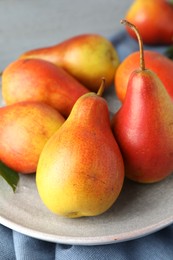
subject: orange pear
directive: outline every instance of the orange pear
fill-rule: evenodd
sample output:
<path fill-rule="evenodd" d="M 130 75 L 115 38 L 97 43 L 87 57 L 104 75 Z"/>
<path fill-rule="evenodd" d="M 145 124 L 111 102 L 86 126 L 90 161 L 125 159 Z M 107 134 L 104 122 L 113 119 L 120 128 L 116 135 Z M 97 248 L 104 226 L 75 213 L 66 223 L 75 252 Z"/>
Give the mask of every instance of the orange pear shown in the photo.
<path fill-rule="evenodd" d="M 88 92 L 88 89 L 86 88 L 70 75 L 61 68 L 56 67 L 55 65 L 47 61 L 36 59 L 21 59 L 13 62 L 7 66 L 2 75 L 2 95 L 7 105 L 26 100 L 33 101 L 39 101 L 44 102 L 50 105 L 58 110 L 63 116 L 67 117 L 77 99 L 83 94 Z"/>
<path fill-rule="evenodd" d="M 141 58 L 140 69 L 136 69 L 131 75 L 128 83 L 126 96 L 123 104 L 116 114 L 114 115 L 112 123 L 113 132 L 121 150 L 124 160 L 126 176 L 132 180 L 143 183 L 151 183 L 163 180 L 165 178 L 172 173 L 173 169 L 173 104 L 170 97 L 158 76 L 152 71 L 145 68 L 145 66 L 142 40 L 137 28 L 132 24 L 125 20 L 121 22 L 131 27 L 135 32 L 139 41 Z"/>
<path fill-rule="evenodd" d="M 25 101 L 27 102 L 22 102 L 0 108 L 0 160 L 8 166 L 18 172 L 26 174 L 35 172 L 40 154 L 44 146 L 47 141 L 54 133 L 64 122 L 65 120 L 58 111 L 46 104 L 38 102 L 29 102 Z"/>
<path fill-rule="evenodd" d="M 78 80 L 85 86 L 93 91 L 97 91 L 100 85 L 100 81 L 102 77 L 106 77 L 106 85 L 110 86 L 113 82 L 115 72 L 119 64 L 119 60 L 118 55 L 114 47 L 110 41 L 104 37 L 100 35 L 96 34 L 84 34 L 75 36 L 53 46 L 46 47 L 29 51 L 25 53 L 20 56 L 21 59 L 32 58 L 37 58 L 47 60 L 64 69 Z"/>
<path fill-rule="evenodd" d="M 42 151 L 39 161 L 36 174 L 36 184 L 41 198 L 47 208 L 56 214 L 71 218 L 75 218 L 85 216 L 96 216 L 106 211 L 117 199 L 122 188 L 124 177 L 124 166 L 122 157 L 118 146 L 115 140 L 110 126 L 110 122 L 108 108 L 106 101 L 100 96 L 102 91 L 101 89 L 98 94 L 90 93 L 84 95 L 78 99 L 65 123 L 56 132 L 49 140 Z"/>
<path fill-rule="evenodd" d="M 144 50 L 145 61 L 146 67 L 150 68 L 152 71 L 156 73 L 162 82 L 171 97 L 172 101 L 173 99 L 173 79 L 172 75 L 173 67 L 173 61 L 162 54 L 155 51 L 148 50 Z M 126 94 L 128 81 L 132 72 L 139 66 L 139 59 L 140 55 L 139 51 L 132 53 L 122 61 L 122 62 L 119 66 L 116 72 L 114 82 L 115 91 L 118 97 L 121 102 L 124 102 L 125 96 Z"/>
<path fill-rule="evenodd" d="M 162 44 L 163 45 L 168 44 L 173 44 L 173 25 L 172 21 L 173 13 L 173 3 L 169 0 L 135 0 L 128 10 L 125 18 L 130 22 L 136 25 L 138 28 L 145 44 L 156 45 Z M 127 27 L 127 29 L 129 33 L 132 37 L 136 39 L 136 36 L 134 32 Z"/>

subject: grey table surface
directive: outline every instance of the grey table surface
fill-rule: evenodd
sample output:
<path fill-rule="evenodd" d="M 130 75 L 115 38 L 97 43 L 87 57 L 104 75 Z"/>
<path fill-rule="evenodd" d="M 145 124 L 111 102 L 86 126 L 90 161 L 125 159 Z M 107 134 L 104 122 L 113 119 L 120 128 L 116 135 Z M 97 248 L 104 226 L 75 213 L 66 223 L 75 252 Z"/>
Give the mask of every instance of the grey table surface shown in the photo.
<path fill-rule="evenodd" d="M 85 33 L 98 33 L 108 37 L 123 29 L 119 22 L 124 17 L 127 10 L 133 1 L 131 0 L 122 0 L 124 1 L 111 0 L 63 0 L 0 0 L 0 71 L 2 71 L 10 62 L 14 60 L 23 52 L 30 49 L 39 47 L 52 45 L 75 35 Z"/>

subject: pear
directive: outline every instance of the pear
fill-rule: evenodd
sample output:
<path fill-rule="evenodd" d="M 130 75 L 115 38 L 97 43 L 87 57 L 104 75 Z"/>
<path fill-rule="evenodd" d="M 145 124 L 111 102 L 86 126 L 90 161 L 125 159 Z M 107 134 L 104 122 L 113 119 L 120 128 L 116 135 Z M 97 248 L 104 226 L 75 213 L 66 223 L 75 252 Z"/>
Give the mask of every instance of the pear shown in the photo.
<path fill-rule="evenodd" d="M 2 75 L 2 95 L 5 102 L 8 105 L 19 102 L 28 100 L 29 101 L 37 101 L 44 102 L 53 107 L 57 109 L 64 117 L 68 116 L 74 104 L 79 97 L 85 93 L 90 91 L 76 80 L 69 74 L 61 68 L 56 67 L 55 65 L 47 61 L 36 59 L 23 59 L 21 60 L 17 60 L 8 65 L 4 71 Z"/>
<path fill-rule="evenodd" d="M 172 75 L 173 67 L 173 61 L 164 55 L 156 51 L 148 50 L 144 50 L 145 61 L 146 67 L 150 68 L 152 71 L 156 73 L 162 82 L 170 96 L 173 101 L 173 79 Z M 115 91 L 117 96 L 121 102 L 124 102 L 125 97 L 127 88 L 127 84 L 130 76 L 133 71 L 139 66 L 139 59 L 140 55 L 139 51 L 137 51 L 132 53 L 123 60 L 119 66 L 116 72 L 114 81 L 114 85 Z"/>
<path fill-rule="evenodd" d="M 139 32 L 135 25 L 132 24 L 126 20 L 122 20 L 121 22 L 131 27 L 135 32 L 138 38 L 140 47 L 140 68 L 133 71 L 129 79 L 126 96 L 123 104 L 113 117 L 112 128 L 116 139 L 118 143 L 124 159 L 125 169 L 125 175 L 131 180 L 142 183 L 154 183 L 162 180 L 171 174 L 173 170 L 173 104 L 171 99 L 162 82 L 154 72 L 145 68 L 145 64 L 143 48 L 143 43 Z"/>
<path fill-rule="evenodd" d="M 168 45 L 173 44 L 173 25 L 172 21 L 173 11 L 173 5 L 171 0 L 135 0 L 130 7 L 127 12 L 125 18 L 130 22 L 134 24 L 138 27 L 144 43 L 151 45 Z M 127 31 L 132 37 L 136 39 L 135 33 L 127 27 Z"/>
<path fill-rule="evenodd" d="M 91 92 L 80 97 L 75 104 L 69 116 L 65 122 L 47 142 L 41 153 L 36 174 L 36 182 L 39 194 L 43 202 L 49 210 L 56 214 L 71 218 L 76 218 L 84 216 L 96 216 L 106 211 L 115 202 L 119 195 L 122 188 L 124 177 L 124 163 L 118 146 L 115 140 L 111 129 L 108 109 L 106 101 L 100 96 L 102 91 L 101 90 L 96 94 Z"/>
<path fill-rule="evenodd" d="M 62 42 L 52 46 L 40 48 L 23 53 L 20 57 L 21 59 L 36 58 L 43 59 L 49 61 L 62 68 L 72 75 L 84 85 L 88 88 L 93 91 L 97 91 L 100 85 L 100 81 L 102 77 L 106 77 L 106 87 L 110 86 L 113 82 L 115 72 L 119 64 L 119 58 L 117 52 L 112 44 L 109 40 L 102 36 L 97 34 L 82 34 L 70 38 Z"/>
<path fill-rule="evenodd" d="M 61 114 L 56 110 L 50 106 L 46 104 L 38 102 L 28 102 L 26 101 L 7 106 L 1 107 L 0 110 L 0 119 L 1 117 L 0 126 L 0 160 L 12 169 L 18 172 L 25 174 L 34 173 L 36 170 L 37 165 L 40 154 L 44 146 L 47 141 L 54 133 L 64 122 L 65 120 Z"/>

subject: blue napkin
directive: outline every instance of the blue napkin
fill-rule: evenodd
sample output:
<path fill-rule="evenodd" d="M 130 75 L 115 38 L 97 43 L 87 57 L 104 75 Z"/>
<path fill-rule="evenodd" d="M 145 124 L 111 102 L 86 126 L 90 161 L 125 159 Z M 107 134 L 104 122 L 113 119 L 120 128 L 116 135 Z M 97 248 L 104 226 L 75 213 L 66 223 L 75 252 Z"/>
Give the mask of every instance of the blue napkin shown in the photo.
<path fill-rule="evenodd" d="M 150 235 L 144 237 L 129 241 L 115 244 L 94 246 L 83 246 L 69 245 L 57 244 L 43 241 L 33 238 L 27 236 L 7 228 L 0 224 L 0 259 L 3 260 L 71 260 L 137 260 L 173 260 L 173 225 L 168 226 L 168 227 L 161 230 Z"/>
<path fill-rule="evenodd" d="M 98 260 L 151 260 L 173 260 L 173 224 L 165 228 L 150 235 L 130 241 L 106 245 L 92 246 L 85 246 L 67 245 L 52 243 L 32 238 L 12 230 L 0 224 L 0 260 L 71 260 L 92 260 L 90 259 Z M 117 50 L 121 61 L 132 52 L 138 50 L 138 46 L 137 42 L 129 37 L 125 31 L 123 31 L 118 34 L 110 38 Z M 157 51 L 164 52 L 165 46 L 160 46 Z M 152 49 L 154 47 L 148 46 L 144 46 L 148 49 Z"/>

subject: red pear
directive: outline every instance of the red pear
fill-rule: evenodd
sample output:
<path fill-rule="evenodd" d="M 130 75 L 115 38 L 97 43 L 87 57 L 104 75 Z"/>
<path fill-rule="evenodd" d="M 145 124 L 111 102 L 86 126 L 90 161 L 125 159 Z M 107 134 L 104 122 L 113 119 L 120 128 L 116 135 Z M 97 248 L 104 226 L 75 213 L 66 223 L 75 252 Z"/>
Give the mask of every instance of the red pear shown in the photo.
<path fill-rule="evenodd" d="M 0 126 L 0 160 L 8 166 L 18 172 L 26 174 L 35 172 L 37 167 L 38 160 L 41 152 L 45 144 L 48 140 L 55 132 L 65 121 L 59 112 L 50 106 L 44 103 L 36 102 L 28 102 L 26 101 L 7 106 L 1 107 L 0 110 L 0 119 L 1 117 Z"/>
<path fill-rule="evenodd" d="M 136 25 L 138 28 L 145 44 L 157 45 L 162 44 L 173 44 L 173 24 L 172 20 L 173 14 L 173 3 L 170 2 L 172 1 L 160 0 L 135 0 L 127 12 L 126 16 L 125 18 L 130 22 Z M 127 27 L 127 29 L 129 33 L 132 37 L 136 39 L 136 34 Z"/>
<path fill-rule="evenodd" d="M 7 105 L 27 100 L 32 101 L 39 101 L 44 102 L 48 104 L 57 109 L 60 113 L 66 117 L 68 116 L 74 104 L 79 97 L 84 94 L 88 92 L 88 89 L 86 88 L 70 75 L 65 71 L 61 68 L 56 67 L 55 65 L 47 61 L 36 59 L 21 59 L 13 62 L 5 69 L 2 75 L 2 92 L 3 98 Z"/>
<path fill-rule="evenodd" d="M 154 72 L 145 68 L 143 45 L 141 37 L 136 27 L 132 24 L 125 20 L 121 22 L 131 27 L 137 35 L 140 46 L 141 61 L 140 68 L 133 71 L 128 83 L 126 96 L 123 104 L 116 114 L 114 115 L 112 123 L 113 131 L 122 153 L 124 159 L 126 176 L 132 180 L 143 183 L 150 183 L 157 182 L 162 180 L 172 173 L 173 169 L 173 103 L 162 82 Z"/>

